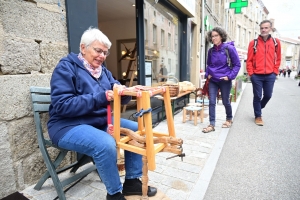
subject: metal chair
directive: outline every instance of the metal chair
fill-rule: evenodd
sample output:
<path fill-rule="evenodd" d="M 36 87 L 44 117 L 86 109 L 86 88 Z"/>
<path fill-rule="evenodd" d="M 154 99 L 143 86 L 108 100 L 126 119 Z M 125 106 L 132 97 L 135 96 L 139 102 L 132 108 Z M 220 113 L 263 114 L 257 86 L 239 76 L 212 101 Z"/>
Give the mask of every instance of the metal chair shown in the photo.
<path fill-rule="evenodd" d="M 66 156 L 69 150 L 64 149 L 60 148 L 52 143 L 51 140 L 44 137 L 41 116 L 42 113 L 48 113 L 51 100 L 49 87 L 36 87 L 32 86 L 30 89 L 31 96 L 34 115 L 34 119 L 38 140 L 39 147 L 46 165 L 47 170 L 37 183 L 33 189 L 40 190 L 43 185 L 47 179 L 51 177 L 59 199 L 64 200 L 66 199 L 64 192 L 77 183 L 86 176 L 93 171 L 96 170 L 96 166 L 93 165 L 84 170 L 79 173 L 75 173 L 80 166 L 81 166 L 89 162 L 93 159 L 85 155 L 77 155 L 77 161 L 70 164 L 61 168 L 57 168 L 62 162 Z M 58 174 L 67 170 L 72 168 L 71 172 L 74 172 L 74 175 L 64 180 L 60 180 Z M 56 158 L 52 161 L 49 155 L 48 149 L 49 147 L 58 149 L 59 152 Z M 72 183 L 72 185 L 64 190 L 64 188 Z"/>

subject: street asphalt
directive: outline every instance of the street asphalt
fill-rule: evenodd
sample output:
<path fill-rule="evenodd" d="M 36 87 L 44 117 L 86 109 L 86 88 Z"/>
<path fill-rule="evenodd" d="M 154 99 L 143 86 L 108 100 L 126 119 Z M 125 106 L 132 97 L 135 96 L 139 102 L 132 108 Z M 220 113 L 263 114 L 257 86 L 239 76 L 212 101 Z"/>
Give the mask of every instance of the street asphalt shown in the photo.
<path fill-rule="evenodd" d="M 264 126 L 258 126 L 254 124 L 254 116 L 252 106 L 252 85 L 248 84 L 244 91 L 244 93 L 235 116 L 234 124 L 230 130 L 215 170 L 205 195 L 205 200 L 215 200 L 268 199 L 285 200 L 300 199 L 300 148 L 299 144 L 300 140 L 300 88 L 297 81 L 292 78 L 279 77 L 275 84 L 272 97 L 268 104 L 262 111 L 262 117 L 264 122 Z"/>

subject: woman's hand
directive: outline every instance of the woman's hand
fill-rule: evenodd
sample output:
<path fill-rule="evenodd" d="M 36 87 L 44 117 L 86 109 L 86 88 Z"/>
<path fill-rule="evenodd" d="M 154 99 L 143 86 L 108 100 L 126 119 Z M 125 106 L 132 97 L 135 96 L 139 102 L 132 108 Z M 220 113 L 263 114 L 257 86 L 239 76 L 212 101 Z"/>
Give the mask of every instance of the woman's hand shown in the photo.
<path fill-rule="evenodd" d="M 126 87 L 127 86 L 123 85 L 114 84 L 113 89 L 117 88 L 118 89 L 125 89 Z"/>
<path fill-rule="evenodd" d="M 108 90 L 107 89 L 106 94 L 107 101 L 113 101 L 114 97 L 114 92 L 112 90 Z"/>
<path fill-rule="evenodd" d="M 208 79 L 211 79 L 212 76 L 210 75 L 208 75 Z"/>
<path fill-rule="evenodd" d="M 227 76 L 219 78 L 227 81 L 229 80 Z"/>

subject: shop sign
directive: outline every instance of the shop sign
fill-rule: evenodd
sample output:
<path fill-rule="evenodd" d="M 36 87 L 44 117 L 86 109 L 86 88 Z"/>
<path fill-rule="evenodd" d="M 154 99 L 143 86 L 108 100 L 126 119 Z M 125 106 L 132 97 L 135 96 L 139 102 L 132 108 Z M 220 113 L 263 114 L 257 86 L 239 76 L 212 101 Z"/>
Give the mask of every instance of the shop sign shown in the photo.
<path fill-rule="evenodd" d="M 246 60 L 247 58 L 247 51 L 240 49 L 236 48 L 238 55 L 240 60 Z"/>
<path fill-rule="evenodd" d="M 212 30 L 213 29 L 212 25 L 210 25 L 209 19 L 207 15 L 204 20 L 205 28 L 206 31 Z"/>
<path fill-rule="evenodd" d="M 231 2 L 229 6 L 229 8 L 235 9 L 235 14 L 239 14 L 241 13 L 241 9 L 244 7 L 248 7 L 248 1 L 246 0 L 236 0 L 235 2 Z"/>

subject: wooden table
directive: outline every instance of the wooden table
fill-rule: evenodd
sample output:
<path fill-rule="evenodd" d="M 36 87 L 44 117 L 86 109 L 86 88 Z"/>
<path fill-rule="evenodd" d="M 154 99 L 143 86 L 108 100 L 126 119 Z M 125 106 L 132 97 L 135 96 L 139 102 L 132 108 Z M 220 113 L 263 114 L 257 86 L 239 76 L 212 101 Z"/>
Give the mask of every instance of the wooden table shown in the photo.
<path fill-rule="evenodd" d="M 180 93 L 175 97 L 170 97 L 170 101 L 171 105 L 173 118 L 174 118 L 175 110 L 175 104 L 183 100 L 184 102 L 184 106 L 183 107 L 187 105 L 189 103 L 190 93 L 194 92 L 192 91 L 187 91 L 185 92 Z M 162 116 L 161 120 L 163 120 L 165 116 L 164 113 L 164 100 L 163 102 L 164 98 L 161 95 L 157 95 L 154 97 L 160 100 L 162 100 Z M 185 102 L 186 98 L 187 100 L 187 102 Z"/>

